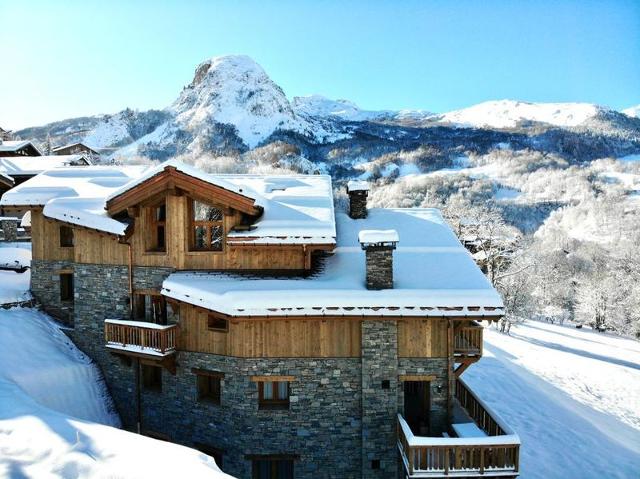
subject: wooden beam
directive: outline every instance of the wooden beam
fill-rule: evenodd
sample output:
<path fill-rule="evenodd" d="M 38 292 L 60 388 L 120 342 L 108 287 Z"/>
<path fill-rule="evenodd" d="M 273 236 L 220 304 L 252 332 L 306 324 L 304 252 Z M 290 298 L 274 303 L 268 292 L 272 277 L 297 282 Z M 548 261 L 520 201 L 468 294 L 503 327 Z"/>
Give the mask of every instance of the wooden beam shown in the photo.
<path fill-rule="evenodd" d="M 435 381 L 437 377 L 435 376 L 437 375 L 399 375 L 399 378 L 398 376 L 400 382 L 411 381 Z"/>
<path fill-rule="evenodd" d="M 291 382 L 296 380 L 295 376 L 277 376 L 251 376 L 250 379 L 253 382 Z"/>

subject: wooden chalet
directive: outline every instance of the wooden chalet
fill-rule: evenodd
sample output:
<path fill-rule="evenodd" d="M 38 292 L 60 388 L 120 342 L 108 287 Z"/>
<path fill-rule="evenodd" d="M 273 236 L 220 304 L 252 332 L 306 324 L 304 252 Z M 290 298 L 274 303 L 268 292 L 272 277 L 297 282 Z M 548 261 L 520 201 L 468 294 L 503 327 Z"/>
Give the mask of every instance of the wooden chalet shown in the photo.
<path fill-rule="evenodd" d="M 0 157 L 30 156 L 42 156 L 42 152 L 37 148 L 33 142 L 26 140 L 0 140 Z"/>
<path fill-rule="evenodd" d="M 125 427 L 197 448 L 215 457 L 223 470 L 239 477 L 321 477 L 324 470 L 327 477 L 517 477 L 520 439 L 466 384 L 460 375 L 482 357 L 483 321 L 498 321 L 503 315 L 503 303 L 436 209 L 366 209 L 366 186 L 353 184 L 351 194 L 361 204 L 350 209 L 353 216 L 334 211 L 331 179 L 326 176 L 211 175 L 171 160 L 156 167 L 64 167 L 44 173 L 14 188 L 0 200 L 3 209 L 30 208 L 33 243 L 32 292 L 45 309 L 72 326 L 72 339 L 100 365 Z"/>
<path fill-rule="evenodd" d="M 52 155 L 82 155 L 86 156 L 90 158 L 96 158 L 100 156 L 100 153 L 96 150 L 92 148 L 81 142 L 73 143 L 59 146 L 52 148 Z"/>

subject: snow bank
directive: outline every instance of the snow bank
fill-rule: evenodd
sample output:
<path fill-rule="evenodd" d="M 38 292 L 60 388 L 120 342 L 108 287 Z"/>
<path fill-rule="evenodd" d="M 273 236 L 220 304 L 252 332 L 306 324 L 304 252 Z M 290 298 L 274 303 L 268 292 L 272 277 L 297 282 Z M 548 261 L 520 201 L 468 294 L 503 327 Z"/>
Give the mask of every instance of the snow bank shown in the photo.
<path fill-rule="evenodd" d="M 399 236 L 397 231 L 392 229 L 387 230 L 361 230 L 358 235 L 358 239 L 359 243 L 363 245 L 367 244 L 386 243 L 395 243 L 399 242 Z"/>
<path fill-rule="evenodd" d="M 231 477 L 220 472 L 213 459 L 192 449 L 151 439 L 114 428 L 119 422 L 97 368 L 46 315 L 31 309 L 15 308 L 8 310 L 0 310 L 0 477 L 65 477 L 101 478 L 108 477 L 133 478 L 172 478 L 176 477 L 205 478 L 226 478 Z M 6 284 L 0 283 L 2 290 Z"/>
<path fill-rule="evenodd" d="M 511 336 L 501 334 L 493 329 L 485 329 L 485 347 L 483 360 L 462 374 L 467 384 L 518 433 L 521 439 L 521 478 L 564 479 L 569 471 L 571 476 L 588 479 L 635 477 L 640 469 L 640 342 L 597 332 L 585 328 L 578 330 L 570 326 L 563 327 L 539 322 L 531 321 L 511 328 Z"/>

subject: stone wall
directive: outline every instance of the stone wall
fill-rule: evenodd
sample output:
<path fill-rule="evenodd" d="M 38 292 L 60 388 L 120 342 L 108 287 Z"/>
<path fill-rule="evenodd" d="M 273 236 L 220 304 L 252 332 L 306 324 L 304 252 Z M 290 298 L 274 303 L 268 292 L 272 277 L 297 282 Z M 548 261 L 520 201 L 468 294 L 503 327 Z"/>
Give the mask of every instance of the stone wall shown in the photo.
<path fill-rule="evenodd" d="M 366 285 L 367 289 L 377 290 L 384 289 L 389 289 L 393 288 L 393 247 L 381 246 L 370 246 L 366 248 Z"/>
<path fill-rule="evenodd" d="M 224 451 L 223 470 L 239 478 L 252 477 L 250 455 L 285 454 L 296 455 L 295 476 L 301 478 L 391 478 L 397 476 L 399 464 L 396 443 L 396 412 L 402 412 L 404 402 L 402 384 L 397 380 L 400 374 L 433 375 L 437 378 L 431 382 L 432 428 L 436 434 L 446 429 L 447 358 L 397 358 L 397 321 L 363 321 L 361 341 L 362 358 L 238 358 L 184 351 L 178 352 L 176 375 L 162 369 L 162 392 L 141 391 L 141 430 L 161 434 L 173 441 L 190 446 L 202 444 Z M 124 425 L 132 431 L 137 428 L 136 375 L 137 361 L 124 359 L 109 352 L 104 345 L 104 318 L 126 318 L 129 310 L 128 271 L 126 266 L 93 265 L 35 261 L 32 279 L 42 301 L 55 303 L 56 297 L 48 296 L 46 290 L 59 291 L 55 284 L 55 270 L 73 268 L 75 281 L 75 330 L 71 333 L 75 343 L 99 364 Z M 290 386 L 290 409 L 283 411 L 258 409 L 258 385 L 250 379 L 255 375 L 282 375 L 296 377 Z M 223 372 L 221 405 L 199 402 L 197 398 L 197 378 L 192 367 Z M 160 289 L 162 280 L 173 271 L 168 268 L 137 267 L 134 271 L 134 289 Z"/>
<path fill-rule="evenodd" d="M 73 301 L 61 301 L 60 278 L 60 270 L 73 270 L 75 266 L 74 263 L 66 261 L 53 261 L 31 260 L 31 290 L 34 297 L 43 307 L 44 310 L 67 326 L 73 326 L 74 318 L 74 307 L 78 297 L 76 287 Z"/>
<path fill-rule="evenodd" d="M 367 217 L 367 200 L 368 192 L 364 190 L 358 190 L 354 191 L 348 191 L 349 199 L 349 216 L 353 219 L 363 219 Z"/>
<path fill-rule="evenodd" d="M 398 467 L 397 463 L 396 430 L 397 426 L 398 394 L 397 322 L 392 320 L 383 321 L 362 321 L 361 357 L 362 374 L 362 478 L 391 478 L 396 476 Z"/>

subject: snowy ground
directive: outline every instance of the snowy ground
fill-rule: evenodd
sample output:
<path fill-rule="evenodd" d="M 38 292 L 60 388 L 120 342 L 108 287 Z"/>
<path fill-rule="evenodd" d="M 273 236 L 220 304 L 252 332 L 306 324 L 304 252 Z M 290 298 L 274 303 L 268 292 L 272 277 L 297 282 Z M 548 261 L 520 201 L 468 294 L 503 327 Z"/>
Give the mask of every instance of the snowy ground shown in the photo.
<path fill-rule="evenodd" d="M 485 328 L 485 354 L 482 360 L 464 373 L 465 381 L 521 436 L 521 469 L 523 478 L 636 478 L 640 469 L 640 342 L 595 332 L 589 329 L 578 330 L 571 326 L 561 326 L 528 320 L 524 325 L 513 327 L 509 336 Z"/>
<path fill-rule="evenodd" d="M 140 478 L 153 477 L 157 479 L 181 477 L 221 479 L 231 477 L 219 471 L 213 459 L 192 449 L 140 436 L 112 427 L 120 424 L 97 367 L 67 337 L 49 317 L 34 308 L 0 308 L 0 478 Z M 0 305 L 22 298 L 28 298 L 29 272 L 0 271 Z M 12 245 L 2 244 L 0 250 L 5 256 Z"/>

